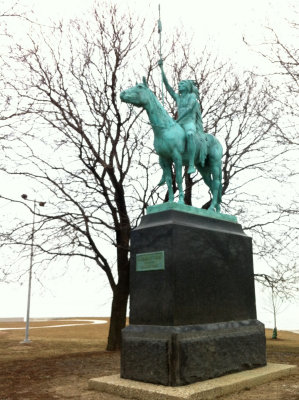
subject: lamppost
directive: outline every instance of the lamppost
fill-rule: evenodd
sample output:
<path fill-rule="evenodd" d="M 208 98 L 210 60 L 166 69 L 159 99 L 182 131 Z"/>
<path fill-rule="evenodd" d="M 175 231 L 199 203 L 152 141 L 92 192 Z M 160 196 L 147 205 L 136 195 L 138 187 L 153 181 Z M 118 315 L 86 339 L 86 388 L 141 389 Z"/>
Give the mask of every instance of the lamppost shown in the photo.
<path fill-rule="evenodd" d="M 33 262 L 34 250 L 34 246 L 35 224 L 35 215 L 36 207 L 37 203 L 38 205 L 43 207 L 47 203 L 40 201 L 35 200 L 28 199 L 28 198 L 27 194 L 22 194 L 21 197 L 25 200 L 32 202 L 33 202 L 34 206 L 33 207 L 33 221 L 32 225 L 31 244 L 30 259 L 29 276 L 28 291 L 27 304 L 26 323 L 25 338 L 23 342 L 21 343 L 30 343 L 29 336 L 29 330 L 30 310 L 31 290 L 32 270 Z"/>

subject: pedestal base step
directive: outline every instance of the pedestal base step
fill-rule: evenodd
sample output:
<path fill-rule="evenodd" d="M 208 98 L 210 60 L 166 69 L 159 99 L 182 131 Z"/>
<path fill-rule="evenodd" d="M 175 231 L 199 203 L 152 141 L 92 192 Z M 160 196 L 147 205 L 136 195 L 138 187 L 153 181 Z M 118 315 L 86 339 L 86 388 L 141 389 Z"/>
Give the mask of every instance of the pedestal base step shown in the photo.
<path fill-rule="evenodd" d="M 196 383 L 181 387 L 172 387 L 134 381 L 133 380 L 123 379 L 118 375 L 107 376 L 99 378 L 94 378 L 89 381 L 89 388 L 94 390 L 132 399 L 143 400 L 203 400 L 214 399 L 217 397 L 239 391 L 245 388 L 250 388 L 290 374 L 298 367 L 293 365 L 269 364 L 267 366 L 228 375 Z"/>
<path fill-rule="evenodd" d="M 266 354 L 264 328 L 263 324 L 256 320 L 246 320 L 207 324 L 180 326 L 157 326 L 131 325 L 125 328 L 122 333 L 121 376 L 123 378 L 170 386 L 181 386 L 231 373 L 255 368 L 266 365 Z"/>

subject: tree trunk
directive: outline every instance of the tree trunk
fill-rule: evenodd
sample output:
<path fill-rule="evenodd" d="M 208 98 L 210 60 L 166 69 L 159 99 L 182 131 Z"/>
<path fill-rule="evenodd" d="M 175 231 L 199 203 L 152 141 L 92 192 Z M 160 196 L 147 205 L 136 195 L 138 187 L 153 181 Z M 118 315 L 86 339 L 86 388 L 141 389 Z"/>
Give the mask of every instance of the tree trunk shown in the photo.
<path fill-rule="evenodd" d="M 113 351 L 120 350 L 121 344 L 121 330 L 125 327 L 126 323 L 126 315 L 127 305 L 129 293 L 129 265 L 126 272 L 124 271 L 120 274 L 118 283 L 114 290 L 113 295 L 111 314 L 108 342 L 106 350 L 109 351 Z"/>
<path fill-rule="evenodd" d="M 207 209 L 206 210 L 210 207 L 212 200 L 209 200 L 208 202 L 204 204 L 201 208 L 203 209 Z"/>
<path fill-rule="evenodd" d="M 192 206 L 192 179 L 190 175 L 187 172 L 188 167 L 185 167 L 184 175 L 185 179 L 185 194 L 184 198 L 185 204 Z"/>

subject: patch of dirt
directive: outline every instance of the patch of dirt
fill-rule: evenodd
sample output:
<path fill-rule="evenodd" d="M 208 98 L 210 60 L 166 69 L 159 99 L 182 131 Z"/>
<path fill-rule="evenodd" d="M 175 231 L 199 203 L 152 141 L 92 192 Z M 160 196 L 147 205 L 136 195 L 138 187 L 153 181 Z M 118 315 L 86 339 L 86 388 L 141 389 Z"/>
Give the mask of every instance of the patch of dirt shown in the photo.
<path fill-rule="evenodd" d="M 275 380 L 269 383 L 265 384 L 249 389 L 238 392 L 228 396 L 222 397 L 221 400 L 299 400 L 299 376 L 298 371 L 297 373 L 288 377 L 280 379 Z"/>
<path fill-rule="evenodd" d="M 96 393 L 87 390 L 87 385 L 90 378 L 107 375 L 115 374 L 119 372 L 120 357 L 118 352 L 105 352 L 101 352 L 81 353 L 66 355 L 45 359 L 25 360 L 15 361 L 1 365 L 0 384 L 0 400 L 28 400 L 73 399 L 97 399 L 102 397 L 95 396 Z"/>

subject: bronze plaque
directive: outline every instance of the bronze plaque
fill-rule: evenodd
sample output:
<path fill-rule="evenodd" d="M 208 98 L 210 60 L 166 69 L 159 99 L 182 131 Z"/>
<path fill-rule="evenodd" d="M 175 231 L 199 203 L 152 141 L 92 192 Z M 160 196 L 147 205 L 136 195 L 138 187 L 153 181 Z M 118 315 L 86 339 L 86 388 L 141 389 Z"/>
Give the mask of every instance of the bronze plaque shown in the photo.
<path fill-rule="evenodd" d="M 159 270 L 163 270 L 165 269 L 164 256 L 164 251 L 160 251 L 156 252 L 142 253 L 136 254 L 136 271 L 142 271 Z"/>

